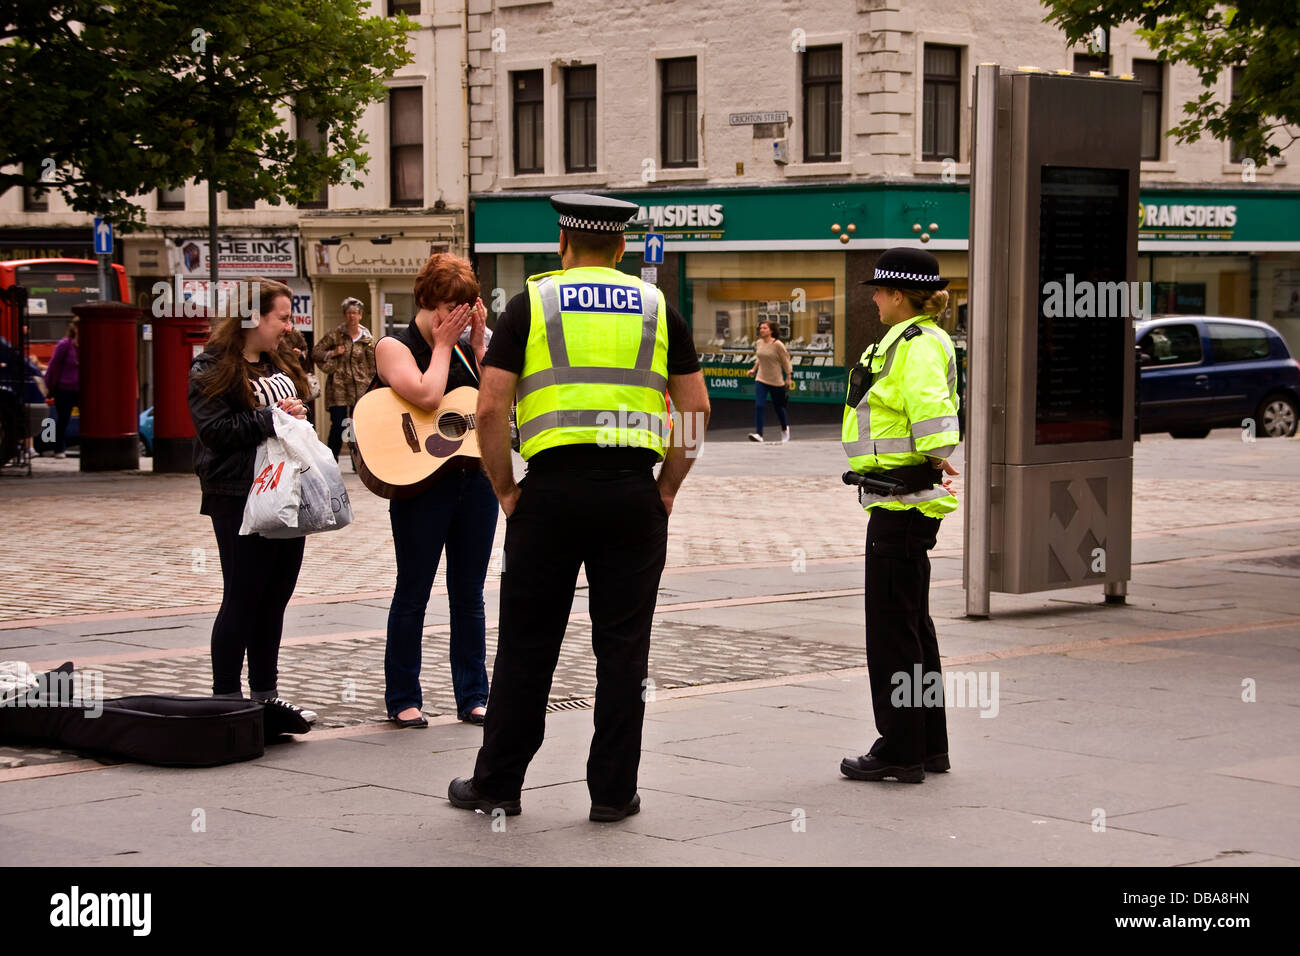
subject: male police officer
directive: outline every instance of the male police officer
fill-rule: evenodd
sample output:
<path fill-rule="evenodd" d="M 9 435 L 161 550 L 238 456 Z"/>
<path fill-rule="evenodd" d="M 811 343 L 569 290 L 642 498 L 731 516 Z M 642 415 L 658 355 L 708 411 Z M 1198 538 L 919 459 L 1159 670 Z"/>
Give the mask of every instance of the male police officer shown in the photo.
<path fill-rule="evenodd" d="M 587 769 L 592 821 L 617 821 L 639 810 L 637 787 L 651 623 L 666 553 L 667 525 L 674 497 L 698 450 L 669 435 L 665 389 L 686 427 L 672 429 L 673 435 L 702 436 L 710 406 L 689 327 L 655 287 L 614 269 L 625 250 L 624 231 L 637 206 L 597 195 L 563 194 L 550 199 L 559 214 L 561 271 L 530 277 L 526 292 L 514 297 L 498 323 L 485 359 L 477 412 L 483 463 L 507 517 L 497 652 L 481 748 L 472 778 L 454 778 L 447 795 L 454 807 L 518 814 L 525 769 L 542 743 L 549 689 L 571 608 L 579 565 L 585 565 L 597 674 L 595 728 Z M 515 397 L 521 456 L 529 463 L 526 477 L 517 485 L 512 470 L 507 413 Z M 657 483 L 651 467 L 663 460 Z"/>

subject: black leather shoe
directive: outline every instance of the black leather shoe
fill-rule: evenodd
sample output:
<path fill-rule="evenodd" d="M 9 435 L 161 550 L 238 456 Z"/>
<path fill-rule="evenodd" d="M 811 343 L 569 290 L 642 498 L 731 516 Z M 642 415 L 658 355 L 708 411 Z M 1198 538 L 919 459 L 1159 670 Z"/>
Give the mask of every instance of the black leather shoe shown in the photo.
<path fill-rule="evenodd" d="M 395 716 L 389 718 L 389 721 L 402 728 L 428 728 L 428 720 L 422 713 L 415 717 L 407 719 L 400 719 Z"/>
<path fill-rule="evenodd" d="M 923 765 L 902 766 L 890 764 L 871 755 L 865 755 L 858 757 L 847 757 L 842 760 L 840 771 L 845 776 L 855 780 L 880 781 L 891 778 L 900 782 L 920 783 L 924 780 L 925 770 Z"/>
<path fill-rule="evenodd" d="M 519 815 L 521 811 L 520 800 L 495 801 L 479 793 L 474 785 L 472 778 L 457 777 L 450 783 L 448 790 L 448 800 L 454 807 L 470 810 L 481 810 L 490 815 L 495 809 L 502 809 L 507 816 Z"/>
<path fill-rule="evenodd" d="M 928 773 L 945 773 L 949 771 L 951 767 L 947 753 L 943 753 L 936 755 L 927 757 L 924 763 L 924 770 Z"/>
<path fill-rule="evenodd" d="M 634 795 L 631 801 L 624 806 L 620 807 L 592 804 L 590 810 L 589 819 L 594 822 L 617 822 L 631 815 L 638 814 L 640 807 L 640 798 L 639 793 Z"/>

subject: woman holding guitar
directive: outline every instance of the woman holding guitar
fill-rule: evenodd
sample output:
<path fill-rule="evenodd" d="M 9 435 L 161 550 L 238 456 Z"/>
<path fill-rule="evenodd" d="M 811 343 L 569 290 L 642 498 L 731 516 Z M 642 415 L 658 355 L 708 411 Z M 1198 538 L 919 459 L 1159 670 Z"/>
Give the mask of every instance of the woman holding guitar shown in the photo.
<path fill-rule="evenodd" d="M 450 663 L 459 719 L 481 725 L 490 688 L 485 663 L 485 622 L 483 590 L 498 514 L 498 502 L 477 458 L 460 458 L 440 469 L 432 482 L 417 495 L 390 501 L 390 517 L 396 553 L 397 580 L 388 620 L 385 658 L 386 704 L 389 719 L 404 727 L 427 727 L 419 678 L 425 612 L 438 565 L 445 548 L 450 616 Z M 381 339 L 376 346 L 378 380 L 418 408 L 432 412 L 455 387 L 478 387 L 479 363 L 487 348 L 486 309 L 479 298 L 479 284 L 467 260 L 441 253 L 431 256 L 417 277 L 414 290 L 418 312 L 408 327 Z"/>

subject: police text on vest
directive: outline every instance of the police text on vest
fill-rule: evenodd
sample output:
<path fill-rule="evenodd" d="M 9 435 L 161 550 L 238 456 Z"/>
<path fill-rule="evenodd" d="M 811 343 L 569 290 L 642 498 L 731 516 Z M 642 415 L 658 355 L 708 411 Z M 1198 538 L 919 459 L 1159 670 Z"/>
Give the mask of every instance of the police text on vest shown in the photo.
<path fill-rule="evenodd" d="M 643 309 L 640 289 L 628 286 L 585 283 L 562 285 L 560 291 L 561 311 L 579 311 L 614 312 L 640 314 Z"/>

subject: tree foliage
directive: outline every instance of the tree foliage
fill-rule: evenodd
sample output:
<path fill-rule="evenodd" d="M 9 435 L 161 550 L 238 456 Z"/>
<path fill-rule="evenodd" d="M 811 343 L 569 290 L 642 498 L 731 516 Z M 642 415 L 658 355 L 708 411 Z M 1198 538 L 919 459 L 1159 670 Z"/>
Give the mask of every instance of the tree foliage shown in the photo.
<path fill-rule="evenodd" d="M 412 58 L 406 47 L 407 18 L 367 17 L 363 0 L 118 0 L 58 0 L 48 3 L 0 1 L 0 164 L 19 167 L 0 174 L 0 193 L 16 186 L 38 186 L 61 191 L 74 209 L 106 215 L 126 231 L 143 226 L 144 210 L 131 198 L 208 177 L 240 200 L 300 203 L 314 198 L 323 184 L 350 181 L 369 161 L 357 123 L 368 105 L 387 96 L 384 80 Z M 297 138 L 294 123 L 283 111 L 295 109 L 316 121 L 324 134 L 320 150 Z"/>
<path fill-rule="evenodd" d="M 1296 140 L 1293 131 L 1278 140 L 1273 131 L 1300 125 L 1300 85 L 1297 81 L 1297 57 L 1300 53 L 1300 4 L 1295 0 L 1240 0 L 1231 6 L 1204 0 L 1041 0 L 1049 12 L 1046 21 L 1061 26 L 1071 43 L 1083 40 L 1098 27 L 1109 28 L 1130 22 L 1139 25 L 1138 34 L 1161 59 L 1195 67 L 1206 90 L 1182 106 L 1187 118 L 1170 130 L 1181 142 L 1195 142 L 1203 135 L 1236 142 L 1244 154 L 1259 163 L 1278 155 Z M 1221 102 L 1214 89 L 1221 74 L 1235 66 L 1245 67 L 1229 103 Z"/>

